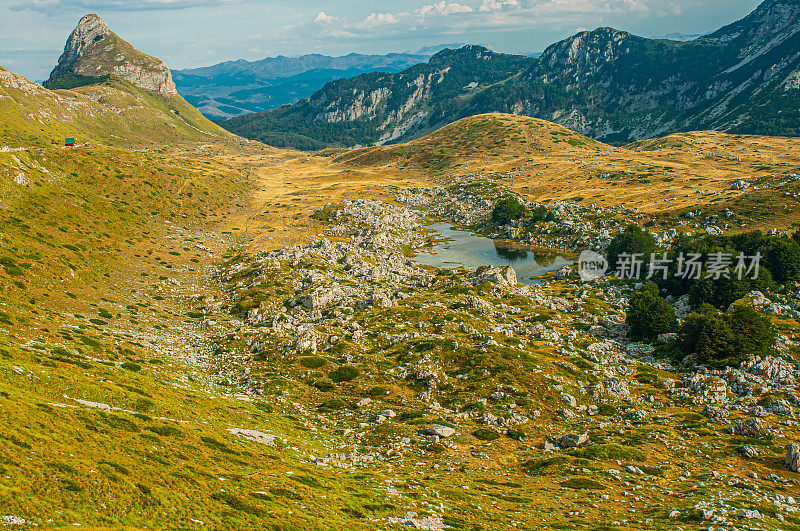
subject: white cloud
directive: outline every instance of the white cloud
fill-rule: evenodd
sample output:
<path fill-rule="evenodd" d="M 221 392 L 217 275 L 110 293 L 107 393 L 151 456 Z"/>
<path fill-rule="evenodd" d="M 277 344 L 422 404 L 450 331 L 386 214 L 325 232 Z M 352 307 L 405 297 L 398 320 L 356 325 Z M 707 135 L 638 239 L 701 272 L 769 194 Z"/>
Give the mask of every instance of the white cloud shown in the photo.
<path fill-rule="evenodd" d="M 642 13 L 650 11 L 650 4 L 654 4 L 660 9 L 664 9 L 665 5 L 671 3 L 659 0 L 547 0 L 536 5 L 532 8 L 539 12 L 562 13 L 604 14 L 611 13 Z M 483 0 L 490 3 L 493 0 Z M 674 7 L 666 8 L 671 11 Z M 676 9 L 680 9 L 679 5 Z"/>
<path fill-rule="evenodd" d="M 315 22 L 320 23 L 331 23 L 337 20 L 336 17 L 331 16 L 327 14 L 323 11 L 322 11 L 320 12 L 319 12 L 315 19 Z"/>
<path fill-rule="evenodd" d="M 329 33 L 331 37 L 339 39 L 340 38 L 357 38 L 358 36 L 357 34 L 350 31 L 344 30 L 334 30 Z"/>
<path fill-rule="evenodd" d="M 434 4 L 426 5 L 416 11 L 420 16 L 424 16 L 433 14 L 442 15 L 446 15 L 464 13 L 471 13 L 475 10 L 470 6 L 457 3 L 448 3 L 444 0 Z"/>
<path fill-rule="evenodd" d="M 483 12 L 488 12 L 502 10 L 506 6 L 518 6 L 520 5 L 518 0 L 483 0 L 482 4 L 478 9 L 478 11 Z"/>
<path fill-rule="evenodd" d="M 12 5 L 11 9 L 15 11 L 30 10 L 46 10 L 58 7 L 63 2 L 60 0 L 26 0 L 28 1 Z"/>
<path fill-rule="evenodd" d="M 365 25 L 370 26 L 374 26 L 388 24 L 394 24 L 398 23 L 398 16 L 394 15 L 390 13 L 371 13 L 364 22 Z"/>
<path fill-rule="evenodd" d="M 322 35 L 333 36 L 344 36 L 379 37 L 379 31 L 389 31 L 393 33 L 438 32 L 442 35 L 482 29 L 520 28 L 533 23 L 570 23 L 590 17 L 594 19 L 611 14 L 646 14 L 651 5 L 673 4 L 679 0 L 599 0 L 526 0 L 523 4 L 522 0 L 463 0 L 459 1 L 435 0 L 413 11 L 405 12 L 373 12 L 364 19 L 354 20 L 347 17 L 334 17 L 321 10 L 313 21 L 326 27 Z"/>

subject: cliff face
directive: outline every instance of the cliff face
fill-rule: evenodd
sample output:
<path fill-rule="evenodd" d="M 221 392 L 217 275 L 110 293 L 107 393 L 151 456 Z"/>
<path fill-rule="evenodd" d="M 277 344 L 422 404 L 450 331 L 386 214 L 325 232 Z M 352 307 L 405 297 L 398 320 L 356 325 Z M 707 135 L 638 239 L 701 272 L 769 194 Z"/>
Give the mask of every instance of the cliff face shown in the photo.
<path fill-rule="evenodd" d="M 549 47 L 541 56 L 540 66 L 544 70 L 557 71 L 565 78 L 575 85 L 579 85 L 604 66 L 631 52 L 631 44 L 636 38 L 628 33 L 609 28 L 601 28 L 591 32 L 583 32 Z"/>
<path fill-rule="evenodd" d="M 796 107 L 800 62 L 800 0 L 768 0 L 746 17 L 708 36 L 684 43 L 644 39 L 608 28 L 582 33 L 555 44 L 545 51 L 540 62 L 527 72 L 527 79 L 540 81 L 562 90 L 564 99 L 558 105 L 538 109 L 536 116 L 555 120 L 596 138 L 615 141 L 633 141 L 673 131 L 700 129 L 791 135 L 800 133 Z M 563 117 L 576 117 L 580 117 L 579 123 L 567 123 Z M 533 102 L 517 102 L 522 109 L 529 110 Z"/>
<path fill-rule="evenodd" d="M 105 21 L 97 15 L 92 14 L 84 16 L 68 39 L 63 53 L 45 85 L 49 89 L 70 88 L 95 83 L 110 76 L 116 76 L 144 90 L 166 96 L 178 95 L 169 69 L 164 62 L 141 52 L 110 30 Z"/>

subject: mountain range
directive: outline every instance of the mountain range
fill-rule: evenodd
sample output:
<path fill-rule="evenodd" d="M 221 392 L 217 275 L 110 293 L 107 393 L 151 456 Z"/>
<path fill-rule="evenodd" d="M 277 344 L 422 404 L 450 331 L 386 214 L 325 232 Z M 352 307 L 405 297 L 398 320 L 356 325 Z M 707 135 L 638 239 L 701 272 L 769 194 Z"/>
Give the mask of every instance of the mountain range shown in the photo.
<path fill-rule="evenodd" d="M 279 109 L 232 118 L 221 125 L 237 134 L 271 144 L 306 149 L 401 142 L 418 137 L 461 118 L 486 112 L 504 112 L 550 120 L 604 142 L 620 144 L 674 132 L 706 129 L 741 133 L 792 135 L 800 133 L 798 110 L 800 101 L 800 0 L 766 0 L 746 17 L 714 32 L 687 42 L 641 38 L 609 27 L 583 32 L 549 46 L 539 58 L 496 53 L 476 45 L 438 52 L 430 61 L 398 73 L 371 73 L 331 82 L 309 98 Z"/>
<path fill-rule="evenodd" d="M 296 57 L 278 56 L 255 61 L 240 60 L 223 62 L 212 66 L 172 71 L 179 93 L 208 117 L 218 119 L 273 109 L 307 98 L 331 81 L 371 72 L 400 72 L 414 65 L 426 62 L 436 53 L 443 49 L 460 47 L 464 44 L 446 44 L 425 47 L 415 52 L 393 53 L 382 55 L 368 55 L 353 53 L 339 57 L 316 54 L 309 54 Z"/>

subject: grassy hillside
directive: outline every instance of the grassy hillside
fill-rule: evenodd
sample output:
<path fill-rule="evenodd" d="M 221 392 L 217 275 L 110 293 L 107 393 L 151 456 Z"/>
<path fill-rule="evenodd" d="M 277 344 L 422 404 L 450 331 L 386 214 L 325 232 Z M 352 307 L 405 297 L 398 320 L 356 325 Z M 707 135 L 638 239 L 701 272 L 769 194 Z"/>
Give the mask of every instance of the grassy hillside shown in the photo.
<path fill-rule="evenodd" d="M 239 172 L 192 157 L 134 153 L 127 150 L 91 145 L 83 150 L 32 150 L 21 152 L 0 153 L 0 187 L 3 207 L 0 222 L 4 229 L 0 235 L 0 253 L 5 264 L 2 297 L 5 302 L 15 301 L 27 315 L 13 320 L 16 327 L 26 324 L 36 327 L 34 316 L 42 301 L 49 310 L 74 305 L 75 293 L 85 300 L 96 299 L 107 290 L 114 290 L 120 271 L 138 271 L 144 260 L 157 267 L 171 256 L 156 261 L 151 255 L 156 244 L 172 224 L 184 226 L 214 226 L 228 211 L 229 202 L 244 193 L 248 179 Z"/>
<path fill-rule="evenodd" d="M 70 90 L 48 91 L 6 71 L 0 71 L 0 147 L 0 397 L 4 418 L 0 432 L 6 450 L 0 460 L 0 503 L 4 515 L 21 515 L 32 525 L 60 527 L 84 526 L 179 527 L 255 527 L 312 527 L 321 521 L 353 528 L 369 528 L 352 517 L 370 503 L 383 512 L 375 478 L 346 480 L 308 463 L 307 454 L 320 454 L 335 434 L 325 431 L 309 436 L 308 427 L 263 401 L 242 400 L 236 388 L 220 384 L 205 363 L 211 348 L 197 305 L 217 295 L 209 270 L 222 256 L 231 256 L 243 242 L 230 222 L 248 205 L 252 182 L 250 167 L 234 163 L 246 145 L 207 121 L 181 99 L 155 96 L 115 79 Z M 67 135 L 82 144 L 72 150 L 61 147 Z M 249 155 L 270 152 L 256 147 Z"/>
<path fill-rule="evenodd" d="M 0 396 L 4 418 L 0 432 L 6 450 L 0 460 L 0 501 L 4 514 L 22 516 L 30 523 L 45 527 L 102 526 L 161 527 L 232 527 L 311 528 L 338 525 L 352 529 L 373 528 L 366 517 L 383 517 L 396 512 L 383 491 L 384 473 L 367 470 L 356 474 L 324 469 L 308 462 L 308 455 L 324 455 L 341 433 L 307 424 L 305 412 L 275 404 L 284 386 L 279 380 L 263 387 L 264 400 L 242 396 L 238 384 L 226 383 L 206 361 L 213 351 L 212 332 L 201 323 L 201 307 L 220 295 L 209 273 L 216 262 L 233 258 L 245 241 L 230 224 L 248 204 L 252 184 L 250 167 L 235 162 L 238 157 L 276 155 L 260 148 L 244 153 L 221 144 L 199 151 L 184 138 L 188 149 L 182 150 L 163 140 L 159 149 L 140 151 L 94 144 L 74 149 L 35 147 L 0 153 Z"/>
<path fill-rule="evenodd" d="M 303 454 L 286 453 L 287 445 L 317 454 L 321 444 L 264 403 L 238 400 L 233 390 L 214 384 L 198 358 L 204 340 L 193 305 L 215 289 L 203 281 L 212 262 L 240 244 L 235 231 L 226 230 L 227 220 L 247 205 L 251 183 L 248 170 L 214 158 L 214 152 L 238 153 L 234 137 L 209 122 L 180 98 L 157 97 L 116 79 L 75 89 L 48 91 L 2 69 L 0 73 L 0 207 L 0 397 L 4 418 L 0 432 L 6 450 L 0 461 L 0 503 L 4 514 L 23 515 L 28 522 L 46 526 L 111 526 L 156 527 L 169 520 L 174 526 L 254 526 L 268 518 L 274 527 L 310 523 L 325 515 L 330 522 L 343 522 L 342 513 L 334 509 L 317 494 L 351 496 L 342 483 L 310 469 Z M 270 445 L 230 432 L 232 428 L 258 429 L 281 435 Z M 364 501 L 374 497 L 362 480 L 347 487 Z M 70 150 L 60 147 L 69 135 L 82 145 Z"/>
<path fill-rule="evenodd" d="M 5 514 L 24 515 L 29 522 L 60 527 L 77 523 L 92 527 L 126 524 L 137 527 L 154 527 L 168 519 L 176 525 L 252 525 L 269 515 L 264 499 L 303 500 L 308 512 L 322 513 L 326 510 L 312 498 L 313 488 L 282 475 L 290 468 L 301 477 L 302 463 L 282 458 L 284 444 L 313 445 L 303 438 L 280 440 L 280 446 L 266 446 L 230 433 L 229 428 L 269 427 L 285 437 L 296 429 L 258 404 L 226 398 L 227 389 L 216 390 L 191 358 L 181 361 L 196 337 L 197 319 L 188 316 L 190 296 L 202 296 L 204 287 L 197 281 L 211 261 L 210 256 L 236 244 L 235 235 L 221 233 L 223 219 L 241 206 L 248 183 L 247 175 L 194 152 L 179 154 L 146 153 L 94 145 L 70 150 L 42 148 L 0 153 L 0 354 L 0 401 L 5 419 L 0 430 L 6 451 L 1 459 L 0 502 Z M 276 524 L 290 522 L 287 512 L 271 516 Z M 265 463 L 271 463 L 267 476 L 252 476 Z M 290 521 L 302 518 L 299 506 Z M 133 134 L 146 133 L 131 123 Z"/>
<path fill-rule="evenodd" d="M 788 229 L 800 221 L 795 188 L 800 170 L 800 159 L 793 155 L 797 145 L 796 139 L 703 132 L 680 133 L 618 147 L 604 144 L 547 121 L 512 115 L 495 113 L 462 119 L 420 139 L 402 144 L 343 151 L 333 150 L 313 159 L 328 161 L 365 180 L 376 167 L 399 182 L 424 177 L 445 185 L 461 182 L 497 182 L 531 200 L 546 202 L 570 200 L 608 207 L 623 205 L 637 208 L 670 224 L 694 209 L 710 210 L 710 215 L 726 215 L 726 209 L 738 216 L 737 223 L 741 227 L 766 229 L 775 225 Z M 732 190 L 733 185 L 741 180 L 748 183 L 745 190 Z M 299 165 L 293 171 L 304 172 L 305 168 Z"/>
<path fill-rule="evenodd" d="M 103 82 L 68 90 L 50 91 L 0 67 L 0 112 L 4 118 L 0 124 L 0 137 L 4 147 L 33 147 L 62 146 L 66 137 L 75 138 L 78 144 L 89 142 L 138 148 L 227 140 L 235 138 L 205 118 L 179 96 L 166 97 L 147 92 L 113 77 Z"/>
<path fill-rule="evenodd" d="M 274 414 L 262 402 L 249 403 L 208 392 L 196 383 L 186 381 L 186 367 L 176 363 L 133 355 L 119 367 L 121 358 L 107 343 L 89 347 L 64 341 L 33 343 L 23 349 L 0 338 L 3 373 L 0 398 L 5 418 L 0 434 L 6 448 L 1 459 L 0 501 L 6 514 L 25 515 L 27 521 L 48 527 L 101 526 L 161 527 L 168 521 L 171 527 L 193 528 L 203 526 L 234 528 L 259 527 L 281 528 L 318 526 L 320 521 L 356 528 L 370 528 L 346 514 L 364 509 L 353 500 L 381 507 L 383 501 L 376 496 L 369 481 L 344 480 L 286 451 L 288 445 L 313 453 L 321 447 L 283 415 Z M 275 446 L 258 443 L 227 431 L 234 427 L 257 428 L 281 435 Z"/>
<path fill-rule="evenodd" d="M 469 161 L 494 162 L 511 161 L 528 155 L 561 154 L 574 149 L 602 151 L 612 149 L 601 142 L 593 140 L 554 123 L 532 118 L 520 117 L 508 114 L 493 113 L 466 118 L 445 126 L 420 139 L 397 145 L 372 147 L 349 151 L 339 156 L 334 160 L 355 165 L 378 165 L 390 162 L 395 162 L 429 170 L 440 170 L 464 164 Z"/>

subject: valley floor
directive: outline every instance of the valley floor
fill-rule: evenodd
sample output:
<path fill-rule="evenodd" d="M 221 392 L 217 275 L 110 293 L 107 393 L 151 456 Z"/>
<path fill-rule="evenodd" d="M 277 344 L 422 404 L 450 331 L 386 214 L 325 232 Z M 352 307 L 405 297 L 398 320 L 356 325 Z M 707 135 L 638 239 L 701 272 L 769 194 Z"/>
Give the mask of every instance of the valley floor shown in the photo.
<path fill-rule="evenodd" d="M 517 242 L 573 251 L 587 247 L 601 249 L 629 222 L 641 223 L 666 243 L 679 232 L 789 229 L 798 216 L 796 162 L 789 141 L 699 134 L 623 149 L 555 142 L 564 134 L 521 132 L 527 153 L 510 146 L 517 133 L 503 129 L 504 146 L 492 147 L 485 127 L 517 128 L 513 118 L 489 117 L 464 134 L 482 144 L 460 156 L 445 136 L 422 150 L 450 162 L 433 167 L 408 146 L 308 155 L 243 144 L 139 152 L 101 147 L 0 153 L 4 231 L 0 238 L 0 435 L 7 449 L 0 458 L 0 518 L 7 525 L 185 528 L 520 529 L 785 529 L 800 528 L 800 477 L 784 465 L 787 445 L 800 441 L 793 409 L 799 406 L 800 369 L 795 362 L 800 294 L 794 287 L 771 297 L 768 313 L 780 332 L 778 353 L 723 370 L 697 368 L 665 354 L 665 345 L 632 342 L 626 338 L 625 307 L 634 287 L 608 279 L 585 285 L 571 272 L 547 276 L 539 285 L 523 286 L 508 269 L 436 270 L 412 260 L 434 242 L 425 225 L 440 219 Z M 511 190 L 547 205 L 562 220 L 534 229 L 486 224 L 495 200 Z"/>

